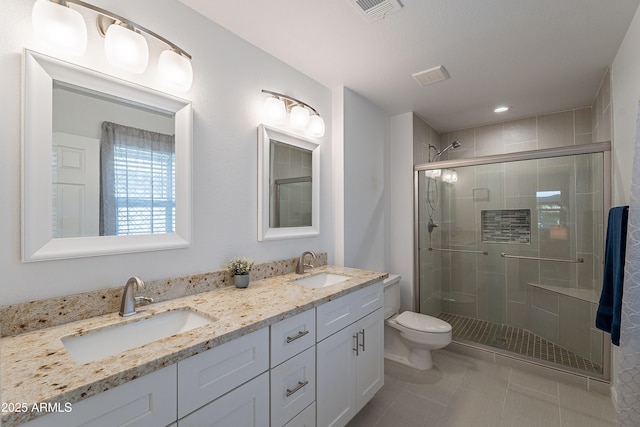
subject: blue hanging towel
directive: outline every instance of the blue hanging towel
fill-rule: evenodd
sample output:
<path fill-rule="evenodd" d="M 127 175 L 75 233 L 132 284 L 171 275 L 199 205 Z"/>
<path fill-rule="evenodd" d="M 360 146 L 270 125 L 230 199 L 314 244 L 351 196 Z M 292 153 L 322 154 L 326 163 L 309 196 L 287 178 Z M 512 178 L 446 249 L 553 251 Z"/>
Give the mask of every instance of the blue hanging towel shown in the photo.
<path fill-rule="evenodd" d="M 611 334 L 611 340 L 614 345 L 619 345 L 624 273 L 628 212 L 628 206 L 613 207 L 609 212 L 605 249 L 604 271 L 602 291 L 596 316 L 596 327 Z"/>

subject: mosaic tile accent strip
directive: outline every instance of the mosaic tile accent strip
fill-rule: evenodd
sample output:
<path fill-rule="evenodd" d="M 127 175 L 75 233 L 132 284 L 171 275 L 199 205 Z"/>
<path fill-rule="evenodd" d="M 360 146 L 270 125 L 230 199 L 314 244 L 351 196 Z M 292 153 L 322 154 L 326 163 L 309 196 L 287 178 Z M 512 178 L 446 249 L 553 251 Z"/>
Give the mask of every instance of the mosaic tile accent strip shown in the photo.
<path fill-rule="evenodd" d="M 506 325 L 493 323 L 448 313 L 440 313 L 437 317 L 452 325 L 453 338 L 498 348 L 522 355 L 554 363 L 589 373 L 602 374 L 603 370 L 601 366 L 545 339 L 527 330 Z"/>
<path fill-rule="evenodd" d="M 515 210 L 481 210 L 481 219 L 482 241 L 493 243 L 506 243 L 529 244 L 531 239 L 531 213 L 530 209 L 519 209 Z"/>

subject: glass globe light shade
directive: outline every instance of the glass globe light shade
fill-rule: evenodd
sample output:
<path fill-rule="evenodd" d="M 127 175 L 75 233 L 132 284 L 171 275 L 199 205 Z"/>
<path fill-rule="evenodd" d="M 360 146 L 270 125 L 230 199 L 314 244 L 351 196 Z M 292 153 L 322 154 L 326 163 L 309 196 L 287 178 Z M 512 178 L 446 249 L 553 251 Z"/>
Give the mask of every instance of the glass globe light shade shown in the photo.
<path fill-rule="evenodd" d="M 316 114 L 310 117 L 309 126 L 309 131 L 311 135 L 317 137 L 321 137 L 325 135 L 325 125 L 324 121 L 322 117 Z"/>
<path fill-rule="evenodd" d="M 180 90 L 185 91 L 191 88 L 193 80 L 193 70 L 191 62 L 189 59 L 172 50 L 165 50 L 160 55 L 158 62 L 158 74 L 163 83 L 176 88 Z"/>
<path fill-rule="evenodd" d="M 147 67 L 149 55 L 148 46 L 145 38 L 140 34 L 121 25 L 113 24 L 108 27 L 105 36 L 105 52 L 107 59 L 110 64 L 133 73 L 143 73 Z"/>
<path fill-rule="evenodd" d="M 87 31 L 84 19 L 79 12 L 68 7 L 45 0 L 37 0 L 32 10 L 32 26 L 37 38 L 45 44 L 63 53 L 79 56 L 84 55 L 87 45 Z"/>
<path fill-rule="evenodd" d="M 265 100 L 264 110 L 265 108 L 265 122 L 272 124 L 281 124 L 285 122 L 286 116 L 286 107 L 284 101 L 280 99 L 274 97 L 270 97 Z"/>
<path fill-rule="evenodd" d="M 299 105 L 295 105 L 291 110 L 290 117 L 290 123 L 291 127 L 297 130 L 306 130 L 310 120 L 310 115 L 309 110 Z"/>
<path fill-rule="evenodd" d="M 440 169 L 434 169 L 432 170 L 426 170 L 425 172 L 425 176 L 428 178 L 434 178 L 432 179 L 440 178 L 442 174 L 442 170 Z"/>

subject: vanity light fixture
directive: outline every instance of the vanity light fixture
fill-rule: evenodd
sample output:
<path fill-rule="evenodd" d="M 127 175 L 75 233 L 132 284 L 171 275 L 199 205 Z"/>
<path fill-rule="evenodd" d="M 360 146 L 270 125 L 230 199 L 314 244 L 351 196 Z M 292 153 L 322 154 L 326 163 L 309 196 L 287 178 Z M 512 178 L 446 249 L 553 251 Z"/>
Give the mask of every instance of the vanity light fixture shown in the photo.
<path fill-rule="evenodd" d="M 286 115 L 289 111 L 289 124 L 294 129 L 307 132 L 314 137 L 322 137 L 325 133 L 325 125 L 324 120 L 314 108 L 307 104 L 294 98 L 275 92 L 263 89 L 262 92 L 271 95 L 270 97 L 265 100 L 265 119 L 268 124 L 283 124 L 286 120 Z"/>
<path fill-rule="evenodd" d="M 149 54 L 148 45 L 146 39 L 132 27 L 124 24 L 111 24 L 107 29 L 104 38 L 104 48 L 107 59 L 110 64 L 133 73 L 143 73 L 146 69 L 148 64 Z"/>
<path fill-rule="evenodd" d="M 167 45 L 169 49 L 162 52 L 158 61 L 158 75 L 163 82 L 177 89 L 185 91 L 191 87 L 193 78 L 191 55 L 165 38 L 119 15 L 80 0 L 37 0 L 32 11 L 32 23 L 37 37 L 46 43 L 53 44 L 69 53 L 80 55 L 84 54 L 87 42 L 87 30 L 84 20 L 79 12 L 68 7 L 70 3 L 98 12 L 97 21 L 98 32 L 105 38 L 105 53 L 109 62 L 113 65 L 134 73 L 143 73 L 147 67 L 149 56 L 147 41 L 143 34 L 149 35 Z"/>
<path fill-rule="evenodd" d="M 63 51 L 72 55 L 80 56 L 84 54 L 87 46 L 87 31 L 83 17 L 79 12 L 70 8 L 65 3 L 57 3 L 46 0 L 37 0 L 32 10 L 32 26 L 37 38 L 49 45 L 54 46 Z"/>

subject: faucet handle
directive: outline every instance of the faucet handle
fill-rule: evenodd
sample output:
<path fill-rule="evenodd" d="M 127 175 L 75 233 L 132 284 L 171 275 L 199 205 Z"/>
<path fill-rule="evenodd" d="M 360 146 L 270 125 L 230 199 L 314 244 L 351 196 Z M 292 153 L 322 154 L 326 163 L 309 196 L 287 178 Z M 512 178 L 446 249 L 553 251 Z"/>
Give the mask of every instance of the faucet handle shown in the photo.
<path fill-rule="evenodd" d="M 134 298 L 134 299 L 136 306 L 143 303 L 151 304 L 154 303 L 154 299 L 152 297 L 142 296 L 138 296 Z"/>

